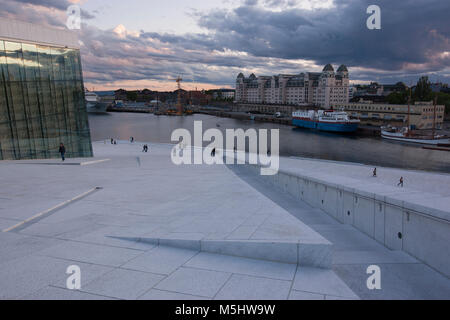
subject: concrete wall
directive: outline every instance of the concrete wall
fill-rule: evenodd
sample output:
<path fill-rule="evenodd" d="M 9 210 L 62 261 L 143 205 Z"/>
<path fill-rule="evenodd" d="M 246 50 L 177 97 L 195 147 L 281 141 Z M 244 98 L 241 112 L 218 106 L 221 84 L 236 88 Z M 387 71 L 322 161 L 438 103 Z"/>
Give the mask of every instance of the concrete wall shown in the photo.
<path fill-rule="evenodd" d="M 434 214 L 432 208 L 421 208 L 414 204 L 388 197 L 355 189 L 310 177 L 280 171 L 275 176 L 260 176 L 264 180 L 269 182 L 278 188 L 302 200 L 315 207 L 320 208 L 342 223 L 351 225 L 392 250 L 403 250 L 450 278 L 450 222 L 442 212 Z M 259 175 L 259 166 L 247 166 L 251 171 Z"/>

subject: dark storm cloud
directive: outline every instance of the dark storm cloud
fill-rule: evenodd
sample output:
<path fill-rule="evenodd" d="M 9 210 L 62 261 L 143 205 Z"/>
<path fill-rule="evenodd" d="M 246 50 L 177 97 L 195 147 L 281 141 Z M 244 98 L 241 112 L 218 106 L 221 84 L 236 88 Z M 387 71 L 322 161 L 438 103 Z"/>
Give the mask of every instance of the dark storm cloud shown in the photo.
<path fill-rule="evenodd" d="M 389 70 L 400 70 L 408 63 L 427 64 L 436 69 L 449 65 L 449 59 L 439 59 L 438 54 L 450 50 L 448 14 L 450 10 L 450 1 L 432 0 L 372 1 L 342 1 L 335 1 L 335 7 L 311 11 L 295 9 L 291 9 L 275 12 L 254 6 L 243 6 L 231 11 L 215 11 L 199 18 L 199 25 L 213 31 L 224 47 L 248 52 L 260 57 L 276 57 L 286 59 L 311 59 L 321 64 L 330 62 Z M 382 30 L 367 30 L 366 25 L 366 7 L 375 2 L 382 8 Z"/>

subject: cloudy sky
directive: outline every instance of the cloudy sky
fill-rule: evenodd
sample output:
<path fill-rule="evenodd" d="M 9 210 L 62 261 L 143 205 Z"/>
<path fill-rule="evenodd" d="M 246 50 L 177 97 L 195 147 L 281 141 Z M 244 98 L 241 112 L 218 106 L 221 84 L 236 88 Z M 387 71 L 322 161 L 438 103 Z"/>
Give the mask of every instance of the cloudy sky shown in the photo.
<path fill-rule="evenodd" d="M 304 71 L 320 71 L 326 63 L 345 64 L 349 67 L 351 82 L 360 83 L 371 81 L 386 83 L 402 81 L 408 84 L 415 82 L 420 75 L 427 75 L 434 81 L 450 82 L 450 24 L 447 16 L 450 11 L 450 1 L 444 0 L 190 0 L 0 0 L 0 16 L 41 24 L 64 28 L 67 19 L 66 8 L 75 2 L 82 8 L 82 27 L 78 32 L 80 37 L 85 83 L 89 89 L 146 88 L 157 90 L 175 90 L 175 83 L 168 80 L 181 74 L 184 79 L 183 88 L 232 87 L 238 73 L 264 75 L 283 73 L 295 74 Z M 371 3 L 381 7 L 381 30 L 369 30 L 366 26 L 367 15 L 366 10 Z"/>

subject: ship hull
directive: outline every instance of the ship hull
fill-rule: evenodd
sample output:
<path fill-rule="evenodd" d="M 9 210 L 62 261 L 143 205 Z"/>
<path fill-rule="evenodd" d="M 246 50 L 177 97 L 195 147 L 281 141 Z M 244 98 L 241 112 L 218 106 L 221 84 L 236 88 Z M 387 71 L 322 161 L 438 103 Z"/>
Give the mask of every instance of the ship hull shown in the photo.
<path fill-rule="evenodd" d="M 88 102 L 86 105 L 88 114 L 89 113 L 106 113 L 107 111 L 107 104 L 98 102 L 99 103 L 94 103 Z"/>
<path fill-rule="evenodd" d="M 298 118 L 293 118 L 293 125 L 304 128 L 315 129 L 322 131 L 333 132 L 351 133 L 356 131 L 358 127 L 358 123 L 336 122 L 326 122 L 309 120 Z"/>
<path fill-rule="evenodd" d="M 436 139 L 423 139 L 411 137 L 404 137 L 403 135 L 382 131 L 381 134 L 382 138 L 392 140 L 406 142 L 410 143 L 425 144 L 431 145 L 446 144 L 450 143 L 450 138 Z"/>

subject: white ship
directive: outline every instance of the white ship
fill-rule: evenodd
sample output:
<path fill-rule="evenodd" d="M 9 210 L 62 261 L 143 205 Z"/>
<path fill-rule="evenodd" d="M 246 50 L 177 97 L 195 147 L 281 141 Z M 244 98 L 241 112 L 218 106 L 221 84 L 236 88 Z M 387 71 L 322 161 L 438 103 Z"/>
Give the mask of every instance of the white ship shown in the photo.
<path fill-rule="evenodd" d="M 107 104 L 101 102 L 100 99 L 96 93 L 94 92 L 88 91 L 86 88 L 85 93 L 85 98 L 87 110 L 87 112 L 92 113 L 106 113 Z"/>
<path fill-rule="evenodd" d="M 444 135 L 440 135 L 432 133 L 428 135 L 426 134 L 421 134 L 414 132 L 412 132 L 406 127 L 401 128 L 401 129 L 393 127 L 381 127 L 381 134 L 382 138 L 399 141 L 414 143 L 434 145 L 439 145 L 450 144 L 450 138 Z"/>

